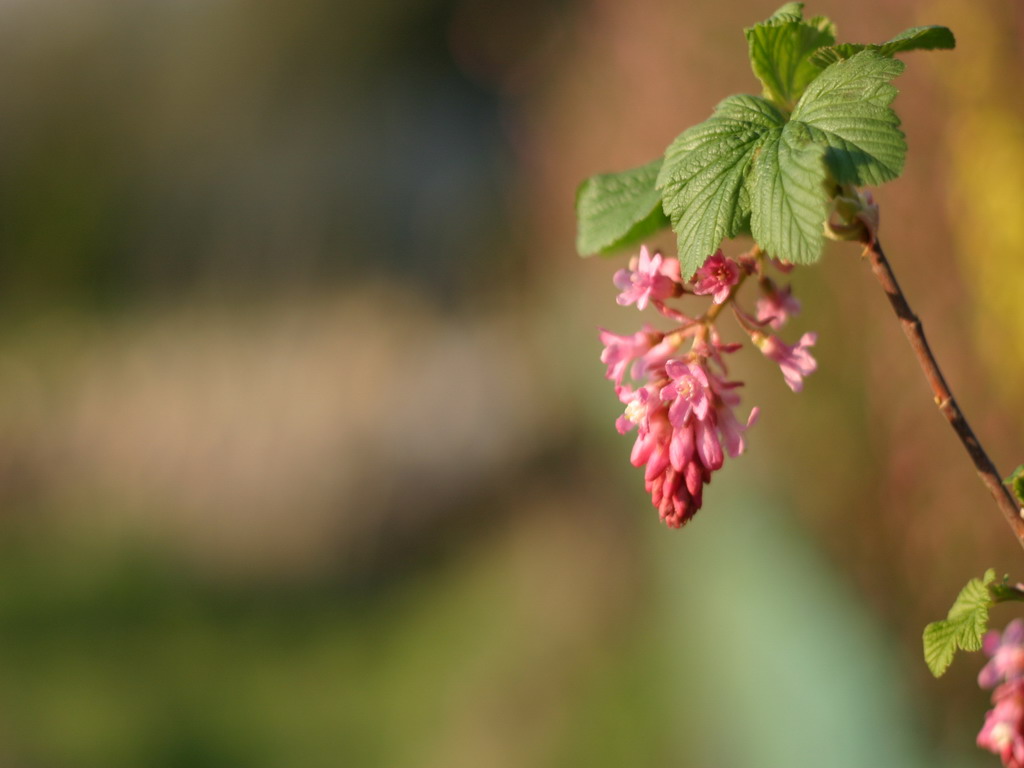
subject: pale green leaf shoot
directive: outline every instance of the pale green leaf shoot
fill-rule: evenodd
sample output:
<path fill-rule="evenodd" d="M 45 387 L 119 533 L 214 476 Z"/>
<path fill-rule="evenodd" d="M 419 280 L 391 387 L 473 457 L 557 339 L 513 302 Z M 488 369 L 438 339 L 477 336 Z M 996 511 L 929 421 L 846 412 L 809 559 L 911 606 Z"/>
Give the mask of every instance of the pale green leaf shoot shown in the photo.
<path fill-rule="evenodd" d="M 995 570 L 989 568 L 982 578 L 972 578 L 961 591 L 949 611 L 946 619 L 930 623 L 925 628 L 923 635 L 923 645 L 925 661 L 935 678 L 943 675 L 950 665 L 957 649 L 976 651 L 981 648 L 984 635 L 988 628 L 989 610 L 996 601 L 988 588 L 996 579 Z"/>
<path fill-rule="evenodd" d="M 820 74 L 822 67 L 811 61 L 810 55 L 819 48 L 832 45 L 835 41 L 831 25 L 826 19 L 815 19 L 813 23 L 799 21 L 769 22 L 759 24 L 745 30 L 751 67 L 763 84 L 764 96 L 786 111 L 792 110 L 807 86 Z"/>
<path fill-rule="evenodd" d="M 1010 485 L 1013 492 L 1020 504 L 1024 506 L 1024 465 L 1020 465 L 1016 469 L 1004 482 Z"/>
<path fill-rule="evenodd" d="M 956 42 L 952 31 L 947 27 L 935 25 L 910 28 L 880 46 L 881 53 L 889 55 L 917 50 L 950 50 L 955 48 Z"/>
<path fill-rule="evenodd" d="M 837 35 L 837 27 L 827 16 L 816 16 L 808 20 L 807 23 L 820 31 L 827 33 L 834 40 Z"/>
<path fill-rule="evenodd" d="M 763 24 L 784 23 L 794 21 L 802 21 L 804 2 L 788 2 L 775 11 Z"/>
<path fill-rule="evenodd" d="M 912 28 L 904 31 L 887 42 L 879 45 L 846 43 L 824 47 L 814 52 L 810 58 L 813 63 L 823 68 L 838 61 L 849 58 L 862 50 L 871 49 L 888 56 L 916 50 L 950 50 L 955 48 L 955 38 L 951 30 L 943 26 L 932 25 Z"/>
<path fill-rule="evenodd" d="M 857 53 L 867 49 L 872 49 L 877 50 L 880 46 L 861 44 L 844 43 L 820 48 L 810 55 L 810 61 L 814 64 L 823 69 L 835 63 L 849 58 Z"/>

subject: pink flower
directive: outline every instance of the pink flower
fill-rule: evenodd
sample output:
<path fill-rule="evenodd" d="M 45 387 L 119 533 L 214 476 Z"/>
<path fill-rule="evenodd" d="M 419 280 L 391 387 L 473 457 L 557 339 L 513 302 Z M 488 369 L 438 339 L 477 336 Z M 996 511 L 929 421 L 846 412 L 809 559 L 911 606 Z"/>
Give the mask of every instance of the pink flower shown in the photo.
<path fill-rule="evenodd" d="M 718 470 L 724 461 L 723 448 L 733 458 L 744 450 L 742 434 L 745 429 L 736 419 L 732 409 L 739 404 L 739 397 L 734 390 L 742 384 L 735 382 L 727 382 L 712 373 L 706 365 L 706 358 L 697 357 L 688 362 L 669 360 L 664 368 L 671 381 L 659 392 L 662 400 L 670 402 L 669 419 L 676 431 L 671 448 L 679 459 L 673 461 L 675 468 L 682 472 L 694 449 L 706 469 Z M 755 408 L 748 419 L 747 426 L 753 423 L 758 412 Z"/>
<path fill-rule="evenodd" d="M 692 353 L 686 360 L 672 359 L 647 369 L 649 383 L 635 392 L 625 387 L 618 387 L 619 398 L 627 407 L 615 424 L 622 434 L 636 426 L 638 430 L 631 457 L 634 466 L 645 466 L 645 487 L 661 517 L 669 527 L 681 527 L 693 517 L 702 505 L 704 485 L 710 482 L 712 473 L 722 467 L 726 453 L 734 457 L 743 451 L 742 428 L 731 410 L 739 401 L 734 389 L 740 384 L 722 381 L 708 369 L 706 357 Z M 747 424 L 752 423 L 756 408 Z"/>
<path fill-rule="evenodd" d="M 625 414 L 617 423 L 620 431 L 631 428 L 634 423 L 639 429 L 629 461 L 636 467 L 645 466 L 645 486 L 660 517 L 671 527 L 680 527 L 693 517 L 701 505 L 703 485 L 710 480 L 710 471 L 701 464 L 696 452 L 693 427 L 689 426 L 681 430 L 674 428 L 669 419 L 667 406 L 659 400 L 651 398 L 645 389 L 634 393 L 620 393 L 620 399 L 629 400 Z"/>
<path fill-rule="evenodd" d="M 664 259 L 659 252 L 651 257 L 646 246 L 642 246 L 639 256 L 631 259 L 628 269 L 619 270 L 613 277 L 614 284 L 622 291 L 616 300 L 619 305 L 626 306 L 635 303 L 638 309 L 644 310 L 650 300 L 659 301 L 677 295 L 677 286 L 681 283 L 678 259 Z"/>
<path fill-rule="evenodd" d="M 764 355 L 778 363 L 787 384 L 795 393 L 802 390 L 803 378 L 816 370 L 817 365 L 808 348 L 815 344 L 817 337 L 816 333 L 805 333 L 796 345 L 787 345 L 776 336 L 772 335 L 766 337 L 755 333 L 755 342 Z"/>
<path fill-rule="evenodd" d="M 692 362 L 687 363 L 679 360 L 669 360 L 666 364 L 666 373 L 673 380 L 661 390 L 661 399 L 672 402 L 669 412 L 670 422 L 676 427 L 681 427 L 689 421 L 692 415 L 700 422 L 707 418 L 711 408 L 713 395 L 707 373 L 702 366 Z"/>
<path fill-rule="evenodd" d="M 694 459 L 692 431 L 689 427 L 682 431 L 673 429 L 669 421 L 664 405 L 651 411 L 648 431 L 638 436 L 630 461 L 637 467 L 646 464 L 645 475 L 645 486 L 660 517 L 670 527 L 679 528 L 691 519 L 701 507 L 703 486 L 710 481 L 710 471 Z M 681 455 L 676 444 L 680 441 L 686 445 Z"/>
<path fill-rule="evenodd" d="M 726 258 L 720 250 L 707 259 L 703 265 L 697 271 L 694 277 L 694 293 L 698 295 L 713 295 L 713 303 L 722 304 L 728 297 L 732 288 L 739 282 L 740 272 L 740 267 L 735 261 Z"/>
<path fill-rule="evenodd" d="M 759 408 L 753 407 L 744 426 L 739 424 L 732 411 L 724 408 L 720 413 L 718 427 L 726 452 L 732 459 L 744 452 L 745 444 L 742 435 L 744 431 L 755 423 L 759 414 Z"/>
<path fill-rule="evenodd" d="M 667 409 L 656 401 L 645 412 L 643 419 L 636 422 L 639 426 L 637 438 L 632 450 L 630 460 L 633 465 L 638 467 L 648 464 L 648 472 L 660 473 L 669 463 L 668 452 L 668 446 L 671 440 L 671 428 L 667 418 Z"/>
<path fill-rule="evenodd" d="M 669 361 L 666 367 L 671 367 L 675 376 L 667 382 L 664 368 L 654 370 L 651 383 L 634 392 L 627 387 L 617 387 L 620 400 L 626 404 L 625 412 L 615 423 L 621 434 L 637 427 L 637 435 L 630 458 L 633 466 L 644 466 L 645 487 L 662 520 L 671 527 L 679 528 L 693 517 L 702 505 L 704 486 L 710 482 L 712 473 L 722 466 L 725 454 L 736 456 L 743 451 L 742 428 L 731 410 L 737 399 L 732 389 L 737 385 L 719 380 L 698 362 Z M 666 401 L 655 396 L 657 392 L 674 393 L 671 408 Z M 756 415 L 755 408 L 747 422 L 748 427 Z"/>
<path fill-rule="evenodd" d="M 979 687 L 991 688 L 1002 682 L 1024 677 L 1024 620 L 1014 619 L 1002 633 L 995 630 L 988 632 L 984 637 L 983 650 L 992 658 L 981 671 L 978 677 Z"/>
<path fill-rule="evenodd" d="M 601 354 L 600 360 L 608 365 L 605 377 L 620 385 L 632 362 L 631 378 L 637 380 L 643 376 L 643 368 L 652 361 L 645 358 L 663 340 L 665 335 L 646 324 L 642 330 L 630 336 L 619 335 L 599 328 L 600 339 L 605 348 Z M 666 359 L 669 353 L 659 350 L 659 354 L 664 354 Z M 654 355 L 655 360 L 660 355 Z"/>
<path fill-rule="evenodd" d="M 752 424 L 758 409 L 753 409 L 744 427 L 733 412 L 739 404 L 738 382 L 727 381 L 724 355 L 738 349 L 740 345 L 722 342 L 716 328 L 707 320 L 695 320 L 666 306 L 663 300 L 684 293 L 677 259 L 664 260 L 661 254 L 652 255 L 643 247 L 638 257 L 614 277 L 622 293 L 616 298 L 620 305 L 636 304 L 642 310 L 648 303 L 681 325 L 666 334 L 647 326 L 634 335 L 618 335 L 602 329 L 599 335 L 604 346 L 600 359 L 607 365 L 606 378 L 612 380 L 624 411 L 614 422 L 622 435 L 636 429 L 630 460 L 634 466 L 644 468 L 644 485 L 662 520 L 671 527 L 682 527 L 701 509 L 704 487 L 728 457 L 738 456 L 744 449 L 743 431 Z M 698 272 L 699 292 L 713 294 L 715 302 L 725 302 L 743 273 L 759 267 L 752 259 L 748 267 L 727 259 L 719 251 Z M 685 356 L 679 356 L 679 347 L 688 338 L 692 344 Z"/>
<path fill-rule="evenodd" d="M 620 434 L 625 434 L 630 431 L 636 426 L 640 426 L 640 432 L 644 434 L 649 428 L 649 416 L 650 392 L 646 387 L 633 391 L 626 387 L 620 387 L 617 391 L 620 401 L 626 405 L 625 412 L 616 419 L 616 427 Z"/>
<path fill-rule="evenodd" d="M 643 373 L 653 378 L 664 378 L 663 369 L 670 357 L 676 353 L 681 343 L 681 337 L 671 334 L 666 336 L 643 355 L 642 362 Z"/>
<path fill-rule="evenodd" d="M 799 301 L 793 297 L 789 286 L 779 290 L 772 282 L 768 280 L 765 296 L 756 301 L 756 318 L 758 322 L 767 323 L 773 328 L 777 330 L 791 317 L 799 313 L 801 306 Z"/>
<path fill-rule="evenodd" d="M 660 518 L 671 528 L 680 528 L 692 519 L 702 505 L 703 485 L 710 481 L 710 473 L 703 469 L 698 464 L 690 463 L 685 473 L 681 473 L 670 467 L 653 479 L 645 482 L 646 489 L 651 495 L 653 504 L 658 510 Z"/>
<path fill-rule="evenodd" d="M 1017 678 L 1000 686 L 993 694 L 994 708 L 987 713 L 985 722 L 977 738 L 977 746 L 999 755 L 1005 768 L 1024 768 L 1024 678 Z"/>

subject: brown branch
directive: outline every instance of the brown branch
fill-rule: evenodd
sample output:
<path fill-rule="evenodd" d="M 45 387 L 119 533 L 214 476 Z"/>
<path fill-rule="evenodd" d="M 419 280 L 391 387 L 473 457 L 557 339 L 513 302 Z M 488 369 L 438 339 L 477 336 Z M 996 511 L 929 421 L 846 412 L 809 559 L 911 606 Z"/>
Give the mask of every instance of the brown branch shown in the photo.
<path fill-rule="evenodd" d="M 875 237 L 865 248 L 865 255 L 869 257 L 873 272 L 884 290 L 922 369 L 934 396 L 934 400 L 940 411 L 948 421 L 969 454 L 979 476 L 988 489 L 1020 544 L 1024 548 L 1024 520 L 1020 509 L 999 475 L 993 463 L 981 445 L 957 404 L 927 342 L 921 322 L 910 307 L 897 281 L 880 243 Z"/>

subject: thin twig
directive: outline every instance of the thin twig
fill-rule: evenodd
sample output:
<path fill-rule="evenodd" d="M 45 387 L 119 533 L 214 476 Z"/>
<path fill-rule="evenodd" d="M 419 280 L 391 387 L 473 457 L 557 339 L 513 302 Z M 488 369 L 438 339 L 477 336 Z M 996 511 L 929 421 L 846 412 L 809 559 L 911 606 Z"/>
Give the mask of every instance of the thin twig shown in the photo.
<path fill-rule="evenodd" d="M 975 435 L 956 402 L 927 342 L 921 322 L 909 305 L 897 281 L 880 243 L 876 237 L 865 248 L 865 255 L 869 257 L 873 272 L 884 290 L 922 369 L 934 396 L 934 401 L 957 435 L 971 458 L 979 476 L 988 489 L 1020 544 L 1024 548 L 1024 520 L 1020 509 L 1007 488 L 1002 482 L 995 466 Z"/>

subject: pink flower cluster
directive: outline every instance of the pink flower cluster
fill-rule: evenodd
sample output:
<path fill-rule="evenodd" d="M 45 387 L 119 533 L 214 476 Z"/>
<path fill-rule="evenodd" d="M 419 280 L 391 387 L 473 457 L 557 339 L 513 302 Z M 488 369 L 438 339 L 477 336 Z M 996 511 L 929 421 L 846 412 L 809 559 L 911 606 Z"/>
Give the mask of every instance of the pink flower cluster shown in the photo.
<path fill-rule="evenodd" d="M 638 429 L 630 460 L 634 466 L 645 467 L 645 486 L 660 516 L 670 527 L 682 527 L 702 506 L 703 488 L 728 457 L 735 457 L 744 451 L 744 432 L 758 415 L 755 407 L 743 423 L 736 417 L 741 383 L 728 380 L 725 356 L 742 346 L 723 342 L 715 324 L 719 313 L 729 304 L 743 329 L 764 354 L 779 365 L 787 384 L 796 392 L 802 388 L 803 377 L 814 371 L 817 365 L 809 351 L 817 336 L 805 333 L 797 345 L 787 345 L 776 336 L 763 333 L 766 325 L 778 330 L 800 307 L 788 288 L 780 289 L 764 274 L 769 261 L 756 250 L 733 261 L 720 251 L 708 258 L 689 284 L 681 278 L 679 261 L 642 248 L 639 255 L 615 275 L 614 282 L 621 292 L 616 300 L 621 306 L 635 305 L 641 310 L 649 305 L 680 326 L 663 333 L 648 324 L 632 335 L 618 335 L 602 329 L 599 336 L 604 346 L 601 359 L 625 409 L 615 424 L 620 433 Z M 740 285 L 750 275 L 757 275 L 762 294 L 757 303 L 756 317 L 744 311 L 734 299 Z M 712 304 L 703 315 L 693 318 L 666 304 L 667 300 L 687 295 L 712 297 Z M 783 272 L 790 268 L 774 262 Z"/>
<path fill-rule="evenodd" d="M 977 745 L 999 755 L 1005 768 L 1024 768 L 1024 621 L 1015 618 L 1002 633 L 991 631 L 984 637 L 983 650 L 992 658 L 979 674 L 978 681 L 982 688 L 994 688 L 992 699 L 994 707 L 987 713 L 985 722 L 977 738 Z"/>

